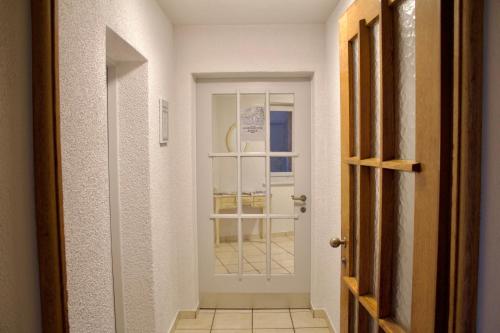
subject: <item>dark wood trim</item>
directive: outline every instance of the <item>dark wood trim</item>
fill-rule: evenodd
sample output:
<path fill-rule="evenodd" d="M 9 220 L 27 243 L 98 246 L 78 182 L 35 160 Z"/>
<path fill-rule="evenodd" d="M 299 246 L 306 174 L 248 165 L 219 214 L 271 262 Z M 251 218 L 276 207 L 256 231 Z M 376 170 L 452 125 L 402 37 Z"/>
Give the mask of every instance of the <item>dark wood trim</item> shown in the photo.
<path fill-rule="evenodd" d="M 32 28 L 33 112 L 35 192 L 38 248 L 42 318 L 43 331 L 52 333 L 69 332 L 67 304 L 65 250 L 62 191 L 60 134 L 59 107 L 58 44 L 57 0 L 31 0 Z"/>
<path fill-rule="evenodd" d="M 482 0 L 454 0 L 454 66 L 453 73 L 454 77 L 453 92 L 453 144 L 454 148 L 452 162 L 451 242 L 450 265 L 450 308 L 448 322 L 449 332 L 476 332 L 477 282 L 478 271 L 480 220 L 481 165 L 482 106 L 483 42 L 483 9 L 484 5 Z"/>

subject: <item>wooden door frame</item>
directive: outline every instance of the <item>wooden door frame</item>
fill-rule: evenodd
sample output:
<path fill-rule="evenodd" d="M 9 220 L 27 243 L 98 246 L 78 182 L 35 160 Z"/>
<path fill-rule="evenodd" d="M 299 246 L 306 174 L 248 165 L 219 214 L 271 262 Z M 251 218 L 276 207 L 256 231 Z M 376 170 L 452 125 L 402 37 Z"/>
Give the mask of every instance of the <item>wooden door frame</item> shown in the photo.
<path fill-rule="evenodd" d="M 43 332 L 65 333 L 69 331 L 67 299 L 63 199 L 61 160 L 60 103 L 59 97 L 58 25 L 58 0 L 31 0 L 32 43 L 32 81 L 33 103 L 33 133 L 36 217 L 42 323 Z"/>
<path fill-rule="evenodd" d="M 449 232 L 447 255 L 440 258 L 448 264 L 438 283 L 449 296 L 445 312 L 436 312 L 433 306 L 431 316 L 438 315 L 437 321 L 447 321 L 449 332 L 475 332 L 479 235 L 481 165 L 482 63 L 483 23 L 483 0 L 418 0 L 417 10 L 425 10 L 432 14 L 434 24 L 441 24 L 441 8 L 451 8 L 454 15 L 446 20 L 446 29 L 451 29 L 452 45 L 436 39 L 440 36 L 429 36 L 427 43 L 436 42 L 447 50 L 446 54 L 453 58 L 453 68 L 446 74 L 451 80 L 445 81 L 447 96 L 453 100 L 453 106 L 444 117 L 451 129 L 447 132 L 448 148 L 440 157 L 451 176 L 444 184 L 446 188 L 443 207 L 450 218 L 443 231 Z M 60 125 L 58 39 L 58 0 L 32 0 L 32 41 L 34 162 L 36 213 L 43 332 L 69 332 L 67 297 L 61 161 Z M 417 27 L 417 43 L 426 43 L 419 36 L 429 27 Z M 434 108 L 442 101 L 440 94 L 434 96 Z M 448 318 L 442 318 L 446 312 Z M 393 2 L 398 0 L 382 0 Z M 441 68 L 441 64 L 433 64 Z"/>
<path fill-rule="evenodd" d="M 415 180 L 415 198 L 421 203 L 415 209 L 414 249 L 414 267 L 413 290 L 415 294 L 427 296 L 413 300 L 412 330 L 416 332 L 475 332 L 480 211 L 481 149 L 483 0 L 417 0 L 416 5 L 416 17 L 425 17 L 425 24 L 416 23 L 416 67 L 418 75 L 416 83 L 417 113 L 417 137 L 427 136 L 417 146 L 417 160 L 423 172 Z M 352 128 L 352 122 L 349 118 L 352 82 L 349 75 L 352 65 L 346 43 L 356 32 L 356 20 L 366 19 L 359 26 L 359 43 L 366 43 L 366 25 L 377 15 L 390 15 L 386 20 L 391 21 L 391 14 L 385 9 L 396 4 L 399 0 L 382 0 L 382 10 L 376 8 L 376 2 L 357 0 L 346 12 L 340 23 L 345 35 L 341 37 L 341 72 L 342 128 Z M 367 312 L 375 315 L 384 331 L 391 332 L 400 328 L 381 318 L 389 314 L 386 301 L 390 288 L 380 289 L 384 294 L 380 304 L 371 296 L 365 294 L 368 281 L 343 277 L 352 275 L 353 270 L 348 260 L 342 267 L 341 309 L 349 308 L 349 293 L 353 293 Z M 343 237 L 352 233 L 349 229 L 352 208 L 349 202 L 352 184 L 349 175 L 351 165 L 383 167 L 383 163 L 366 157 L 366 147 L 361 147 L 359 159 L 350 157 L 353 137 L 344 130 L 342 136 L 342 222 Z M 382 117 L 391 116 L 392 98 L 385 95 L 384 88 L 392 92 L 391 83 L 386 82 L 384 77 L 393 75 L 390 66 L 382 66 Z M 392 28 L 382 27 L 380 39 L 391 45 Z M 347 311 L 341 311 L 341 332 L 347 332 Z M 370 118 L 361 116 L 359 126 L 362 136 Z M 350 242 L 342 252 L 343 257 L 354 252 Z M 366 54 L 367 59 L 360 59 L 361 72 L 371 56 Z M 391 251 L 382 245 L 391 241 L 390 237 L 381 242 L 382 251 Z M 388 224 L 382 208 L 382 228 Z M 361 73 L 360 80 L 366 83 L 366 73 Z M 358 237 L 367 239 L 372 236 L 361 233 Z M 432 189 L 437 189 L 435 196 L 428 196 Z M 359 104 L 370 103 L 362 97 Z M 392 158 L 382 151 L 383 159 Z M 358 89 L 367 89 L 362 82 Z M 393 140 L 385 137 L 382 131 L 382 140 Z M 383 115 L 388 107 L 389 115 Z M 392 282 L 384 279 L 385 285 Z M 361 196 L 360 201 L 368 200 Z M 386 58 L 392 59 L 390 53 Z"/>

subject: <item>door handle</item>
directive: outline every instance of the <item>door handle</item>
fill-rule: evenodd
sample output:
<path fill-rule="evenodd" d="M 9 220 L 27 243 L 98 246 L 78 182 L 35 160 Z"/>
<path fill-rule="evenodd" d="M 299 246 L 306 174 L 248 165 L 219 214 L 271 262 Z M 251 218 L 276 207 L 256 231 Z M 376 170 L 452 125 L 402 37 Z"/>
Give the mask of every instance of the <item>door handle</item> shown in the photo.
<path fill-rule="evenodd" d="M 329 243 L 330 243 L 330 246 L 334 248 L 337 248 L 342 245 L 344 247 L 346 247 L 347 243 L 347 241 L 345 237 L 341 239 L 337 238 L 332 238 Z"/>
<path fill-rule="evenodd" d="M 302 195 L 298 197 L 294 195 L 291 195 L 292 200 L 297 201 L 307 202 L 306 201 L 307 199 L 306 195 Z"/>

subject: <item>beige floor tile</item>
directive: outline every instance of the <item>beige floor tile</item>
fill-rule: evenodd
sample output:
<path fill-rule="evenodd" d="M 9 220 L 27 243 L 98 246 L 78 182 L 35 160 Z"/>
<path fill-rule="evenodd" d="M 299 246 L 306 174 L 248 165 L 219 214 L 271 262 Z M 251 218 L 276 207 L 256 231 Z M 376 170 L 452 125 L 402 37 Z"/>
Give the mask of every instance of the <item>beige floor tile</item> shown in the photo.
<path fill-rule="evenodd" d="M 242 309 L 217 309 L 216 312 L 219 313 L 252 313 L 252 309 L 240 308 Z"/>
<path fill-rule="evenodd" d="M 296 328 L 295 331 L 295 333 L 330 333 L 330 330 L 327 328 Z"/>
<path fill-rule="evenodd" d="M 213 329 L 252 329 L 252 315 L 251 311 L 247 312 L 243 312 L 233 311 L 228 312 L 216 311 L 213 325 Z"/>
<path fill-rule="evenodd" d="M 225 265 L 238 264 L 238 256 L 236 255 L 231 257 L 227 257 L 219 258 L 219 260 Z"/>
<path fill-rule="evenodd" d="M 266 257 L 263 253 L 262 255 L 250 256 L 245 256 L 246 260 L 252 263 L 262 263 L 266 261 Z"/>
<path fill-rule="evenodd" d="M 215 269 L 215 274 L 224 274 L 228 273 L 228 270 L 223 266 L 216 266 Z"/>
<path fill-rule="evenodd" d="M 268 313 L 253 313 L 253 327 L 257 329 L 260 328 L 293 328 L 293 327 L 289 312 L 279 313 L 272 313 L 266 312 Z"/>
<path fill-rule="evenodd" d="M 293 312 L 291 313 L 293 321 L 294 327 L 297 328 L 308 328 L 323 327 L 327 327 L 327 323 L 325 319 L 321 318 L 313 318 L 312 312 L 310 311 L 304 311 L 302 312 Z"/>
<path fill-rule="evenodd" d="M 284 268 L 280 267 L 274 267 L 276 268 L 272 268 L 271 271 L 274 274 L 290 274 L 290 272 Z"/>
<path fill-rule="evenodd" d="M 311 310 L 306 308 L 293 308 L 289 310 L 291 311 L 289 312 L 311 312 Z"/>
<path fill-rule="evenodd" d="M 180 319 L 177 323 L 176 330 L 202 330 L 206 329 L 210 330 L 212 325 L 212 322 L 214 317 L 214 313 L 212 312 L 210 313 L 199 313 L 196 319 Z"/>
<path fill-rule="evenodd" d="M 254 315 L 256 313 L 289 313 L 289 309 L 285 308 L 281 309 L 254 309 L 253 311 Z"/>
<path fill-rule="evenodd" d="M 246 256 L 255 256 L 264 254 L 262 252 L 262 251 L 257 248 L 253 247 L 249 248 L 243 249 L 243 254 Z"/>
<path fill-rule="evenodd" d="M 210 333 L 210 330 L 194 330 L 190 329 L 182 330 L 179 329 L 175 330 L 175 333 Z"/>
<path fill-rule="evenodd" d="M 294 330 L 292 329 L 278 329 L 275 328 L 271 329 L 255 329 L 254 328 L 253 333 L 294 333 Z"/>
<path fill-rule="evenodd" d="M 210 332 L 212 333 L 252 333 L 252 330 L 250 329 L 218 329 L 220 330 L 215 329 Z M 179 332 L 182 333 L 184 332 Z"/>
<path fill-rule="evenodd" d="M 231 273 L 237 273 L 239 269 L 238 266 L 238 264 L 229 264 L 231 265 L 226 265 L 226 267 L 230 274 Z"/>

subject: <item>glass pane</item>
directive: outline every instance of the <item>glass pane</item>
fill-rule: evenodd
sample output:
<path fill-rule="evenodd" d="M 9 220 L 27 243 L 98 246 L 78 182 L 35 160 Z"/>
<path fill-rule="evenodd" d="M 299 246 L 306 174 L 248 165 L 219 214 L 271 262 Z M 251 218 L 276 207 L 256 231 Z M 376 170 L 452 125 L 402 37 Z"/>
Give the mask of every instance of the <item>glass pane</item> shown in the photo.
<path fill-rule="evenodd" d="M 394 53 L 395 75 L 395 101 L 396 159 L 415 159 L 415 0 L 401 0 L 395 8 L 394 23 L 395 49 Z M 411 327 L 412 278 L 413 256 L 414 196 L 415 188 L 413 173 L 395 172 L 395 229 L 393 249 L 394 256 L 393 279 L 393 312 L 394 320 L 407 330 Z"/>
<path fill-rule="evenodd" d="M 237 94 L 214 94 L 212 97 L 212 152 L 236 152 L 236 135 L 237 131 L 236 127 L 237 103 Z"/>
<path fill-rule="evenodd" d="M 270 148 L 271 152 L 292 152 L 293 150 L 292 144 L 293 138 L 293 124 L 294 94 L 270 94 Z M 292 172 L 292 157 L 271 157 L 271 172 Z"/>
<path fill-rule="evenodd" d="M 262 214 L 266 213 L 266 184 L 265 161 L 265 157 L 243 157 L 241 160 L 242 190 L 242 212 L 246 214 Z"/>
<path fill-rule="evenodd" d="M 238 274 L 238 261 L 239 257 L 238 250 L 237 229 L 237 219 L 214 219 L 215 239 L 214 238 L 215 257 L 215 274 Z M 216 238 L 218 234 L 220 238 Z"/>
<path fill-rule="evenodd" d="M 393 313 L 395 321 L 408 330 L 411 325 L 412 282 L 413 264 L 413 240 L 414 218 L 414 205 L 415 179 L 413 173 L 395 172 L 395 226 L 393 242 L 393 251 L 394 255 L 393 266 Z"/>
<path fill-rule="evenodd" d="M 240 94 L 240 115 L 241 137 L 241 152 L 265 152 L 266 144 L 265 138 L 266 134 L 265 122 L 266 96 L 265 94 Z"/>
<path fill-rule="evenodd" d="M 380 41 L 379 34 L 379 29 L 380 25 L 378 19 L 371 28 L 370 44 L 371 50 L 371 109 L 372 111 L 370 121 L 371 119 L 371 157 L 380 157 L 380 84 L 380 56 L 379 45 Z"/>
<path fill-rule="evenodd" d="M 289 215 L 293 216 L 295 212 L 295 205 L 300 206 L 304 204 L 299 201 L 294 202 L 292 199 L 292 195 L 295 195 L 294 175 L 271 175 L 271 184 L 270 188 L 271 192 L 271 196 L 270 200 L 271 204 L 271 214 L 282 214 Z"/>
<path fill-rule="evenodd" d="M 264 218 L 258 219 L 242 219 L 243 235 L 243 270 L 244 274 L 266 274 L 266 229 L 265 224 L 266 220 Z"/>
<path fill-rule="evenodd" d="M 293 274 L 295 262 L 294 261 L 295 235 L 295 224 L 293 219 L 271 219 L 271 270 L 272 274 Z"/>
<path fill-rule="evenodd" d="M 415 80 L 416 76 L 415 71 L 415 0 L 404 0 L 399 2 L 395 10 L 394 21 L 394 44 L 395 50 L 394 54 L 395 98 L 395 131 L 396 135 L 395 156 L 398 159 L 415 159 L 415 123 L 416 95 Z"/>
<path fill-rule="evenodd" d="M 370 253 L 372 253 L 372 259 L 371 286 L 371 294 L 376 297 L 378 292 L 377 288 L 378 284 L 378 274 L 377 269 L 379 265 L 379 248 L 377 242 L 378 236 L 378 231 L 380 219 L 380 212 L 378 207 L 380 206 L 380 180 L 381 170 L 379 169 L 370 168 L 370 178 L 371 204 L 371 220 L 372 235 L 370 245 Z"/>
<path fill-rule="evenodd" d="M 292 117 L 293 113 L 290 111 L 271 111 L 270 114 L 271 123 L 270 142 L 270 150 L 273 152 L 292 152 Z M 271 157 L 271 172 L 292 172 L 292 157 Z"/>
<path fill-rule="evenodd" d="M 213 194 L 214 213 L 218 214 L 227 213 L 235 213 L 237 208 L 236 204 L 237 186 L 237 159 L 232 157 L 217 157 L 212 159 L 212 164 L 213 176 L 212 180 L 213 186 Z"/>
<path fill-rule="evenodd" d="M 352 86 L 351 88 L 353 92 L 352 109 L 351 108 L 353 125 L 354 145 L 354 151 L 350 152 L 355 156 L 359 156 L 359 130 L 358 126 L 359 112 L 359 41 L 358 36 L 351 41 L 352 57 L 353 66 L 352 79 Z"/>
<path fill-rule="evenodd" d="M 350 168 L 352 183 L 351 183 L 353 187 L 351 193 L 351 217 L 352 221 L 351 222 L 350 239 L 353 239 L 352 244 L 353 252 L 351 260 L 352 266 L 353 276 L 358 277 L 358 252 L 359 222 L 360 218 L 359 209 L 360 208 L 359 201 L 359 180 L 358 167 L 352 165 Z"/>

